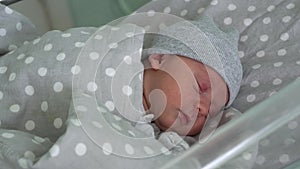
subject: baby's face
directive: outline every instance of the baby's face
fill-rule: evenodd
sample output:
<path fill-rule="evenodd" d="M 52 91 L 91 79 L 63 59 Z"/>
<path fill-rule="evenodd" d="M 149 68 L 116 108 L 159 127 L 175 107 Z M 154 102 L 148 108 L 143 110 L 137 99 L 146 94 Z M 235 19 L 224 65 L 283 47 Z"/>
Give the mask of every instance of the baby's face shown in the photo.
<path fill-rule="evenodd" d="M 182 135 L 194 135 L 199 133 L 203 127 L 209 113 L 218 113 L 221 109 L 228 101 L 228 89 L 222 77 L 212 69 L 197 61 L 185 57 L 173 55 L 161 55 L 154 58 L 155 59 L 161 57 L 156 68 L 146 70 L 144 76 L 145 83 L 149 82 L 148 85 L 144 85 L 144 104 L 147 110 L 148 108 L 155 116 L 155 123 L 160 129 L 174 131 Z M 150 64 L 156 63 L 150 58 L 149 58 Z"/>

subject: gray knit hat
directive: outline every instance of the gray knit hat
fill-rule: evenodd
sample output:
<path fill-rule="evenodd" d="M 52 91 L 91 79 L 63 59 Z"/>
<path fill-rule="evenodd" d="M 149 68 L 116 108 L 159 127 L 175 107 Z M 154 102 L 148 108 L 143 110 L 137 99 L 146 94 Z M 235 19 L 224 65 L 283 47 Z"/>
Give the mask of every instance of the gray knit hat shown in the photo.
<path fill-rule="evenodd" d="M 143 55 L 158 54 L 174 54 L 184 56 L 198 61 L 212 68 L 221 75 L 227 84 L 230 95 L 229 101 L 226 107 L 229 107 L 237 96 L 240 86 L 242 78 L 242 67 L 238 53 L 238 44 L 239 34 L 237 30 L 230 28 L 223 30 L 219 29 L 211 18 L 205 15 L 201 15 L 199 18 L 193 21 L 180 21 L 162 30 L 156 35 L 154 37 L 151 47 L 143 50 Z"/>

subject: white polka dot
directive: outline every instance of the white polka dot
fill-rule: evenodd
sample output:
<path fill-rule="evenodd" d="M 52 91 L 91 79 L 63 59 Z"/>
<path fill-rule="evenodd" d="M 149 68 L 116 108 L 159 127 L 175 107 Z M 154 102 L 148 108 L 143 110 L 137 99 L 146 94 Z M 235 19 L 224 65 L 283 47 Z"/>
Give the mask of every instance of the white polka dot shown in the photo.
<path fill-rule="evenodd" d="M 53 47 L 53 45 L 51 44 L 46 44 L 44 47 L 44 51 L 50 51 Z"/>
<path fill-rule="evenodd" d="M 251 25 L 253 21 L 252 20 L 251 18 L 247 18 L 243 20 L 245 21 L 243 22 L 245 26 L 247 26 Z"/>
<path fill-rule="evenodd" d="M 62 37 L 66 38 L 67 37 L 71 37 L 71 33 L 65 33 L 61 35 Z"/>
<path fill-rule="evenodd" d="M 286 7 L 287 9 L 291 9 L 295 7 L 295 4 L 293 3 L 289 3 Z"/>
<path fill-rule="evenodd" d="M 14 137 L 15 135 L 13 133 L 9 133 L 6 132 L 2 133 L 2 137 L 9 139 Z"/>
<path fill-rule="evenodd" d="M 83 112 L 87 112 L 89 110 L 83 105 L 78 105 L 77 107 L 76 105 L 76 110 L 79 111 Z"/>
<path fill-rule="evenodd" d="M 280 39 L 283 41 L 287 41 L 289 38 L 289 34 L 287 33 L 283 33 L 282 35 L 281 33 Z"/>
<path fill-rule="evenodd" d="M 0 36 L 2 36 L 2 37 L 6 35 L 7 32 L 6 29 L 2 28 L 0 28 Z"/>
<path fill-rule="evenodd" d="M 114 123 L 111 123 L 112 126 L 116 129 L 120 131 L 123 129 L 118 125 Z"/>
<path fill-rule="evenodd" d="M 288 138 L 284 140 L 284 144 L 287 146 L 288 146 L 295 143 L 296 142 L 295 139 L 289 138 Z"/>
<path fill-rule="evenodd" d="M 296 61 L 296 64 L 300 65 L 300 61 Z"/>
<path fill-rule="evenodd" d="M 23 30 L 22 29 L 22 24 L 23 23 L 19 22 L 16 24 L 16 29 L 19 31 Z"/>
<path fill-rule="evenodd" d="M 254 65 L 252 67 L 253 69 L 257 69 L 261 67 L 261 65 L 259 64 Z"/>
<path fill-rule="evenodd" d="M 115 69 L 111 68 L 106 68 L 105 71 L 106 75 L 112 77 L 114 76 L 116 72 Z"/>
<path fill-rule="evenodd" d="M 8 48 L 9 50 L 13 50 L 17 49 L 17 46 L 13 44 L 11 46 L 10 44 Z"/>
<path fill-rule="evenodd" d="M 35 159 L 35 154 L 31 151 L 27 151 L 24 153 L 24 157 L 31 160 L 32 161 L 36 160 Z"/>
<path fill-rule="evenodd" d="M 123 59 L 126 64 L 132 64 L 132 58 L 130 56 L 126 55 Z"/>
<path fill-rule="evenodd" d="M 92 60 L 96 60 L 100 57 L 99 53 L 95 52 L 91 52 L 89 55 L 90 59 Z"/>
<path fill-rule="evenodd" d="M 124 87 L 123 85 L 122 91 L 125 95 L 130 96 L 132 93 L 132 88 L 130 86 L 126 85 Z"/>
<path fill-rule="evenodd" d="M 256 163 L 260 165 L 262 165 L 265 161 L 265 157 L 261 155 L 260 155 L 256 157 Z"/>
<path fill-rule="evenodd" d="M 255 87 L 254 88 L 259 86 L 260 85 L 259 81 L 255 80 L 256 81 L 252 81 L 250 85 L 251 87 Z"/>
<path fill-rule="evenodd" d="M 150 10 L 146 13 L 148 14 L 146 15 L 150 17 L 155 15 L 155 11 L 154 10 Z"/>
<path fill-rule="evenodd" d="M 232 18 L 230 17 L 226 17 L 224 20 L 224 24 L 228 25 L 232 24 Z"/>
<path fill-rule="evenodd" d="M 74 44 L 76 45 L 74 46 L 79 48 L 85 46 L 85 43 L 81 42 L 77 42 Z"/>
<path fill-rule="evenodd" d="M 24 58 L 25 56 L 25 54 L 23 53 L 17 56 L 17 60 L 20 60 Z"/>
<path fill-rule="evenodd" d="M 250 160 L 252 158 L 252 154 L 248 152 L 244 152 L 242 155 L 245 160 Z"/>
<path fill-rule="evenodd" d="M 164 8 L 163 12 L 166 13 L 170 13 L 171 12 L 171 8 L 169 7 L 165 7 L 167 8 Z"/>
<path fill-rule="evenodd" d="M 28 168 L 28 163 L 27 159 L 23 158 L 19 158 L 21 159 L 18 159 L 18 163 L 21 168 L 26 169 Z"/>
<path fill-rule="evenodd" d="M 252 12 L 256 10 L 256 7 L 254 6 L 249 6 L 247 10 L 250 12 Z"/>
<path fill-rule="evenodd" d="M 107 111 L 104 107 L 98 106 L 97 109 L 100 113 L 106 113 Z"/>
<path fill-rule="evenodd" d="M 228 10 L 233 11 L 237 8 L 235 4 L 229 4 L 228 6 Z"/>
<path fill-rule="evenodd" d="M 43 76 L 42 77 L 46 75 L 47 73 L 47 68 L 43 67 L 42 67 L 38 69 L 38 72 L 39 76 Z"/>
<path fill-rule="evenodd" d="M 289 162 L 290 160 L 289 155 L 287 154 L 282 154 L 279 158 L 280 163 L 284 164 Z"/>
<path fill-rule="evenodd" d="M 134 154 L 134 147 L 133 149 L 132 145 L 128 144 L 125 144 L 125 149 L 126 153 L 131 155 Z"/>
<path fill-rule="evenodd" d="M 288 123 L 288 128 L 292 130 L 293 129 L 297 128 L 298 124 L 297 121 L 292 121 Z"/>
<path fill-rule="evenodd" d="M 16 76 L 16 73 L 11 73 L 8 80 L 11 81 L 15 80 Z"/>
<path fill-rule="evenodd" d="M 106 100 L 105 105 L 109 111 L 113 111 L 115 108 L 115 106 L 113 102 L 111 101 L 107 101 Z"/>
<path fill-rule="evenodd" d="M 116 121 L 120 121 L 122 118 L 116 115 L 113 115 L 113 116 Z"/>
<path fill-rule="evenodd" d="M 0 74 L 4 74 L 7 70 L 7 67 L 6 66 L 2 66 L 1 68 L 0 66 Z"/>
<path fill-rule="evenodd" d="M 11 105 L 9 109 L 10 109 L 11 112 L 16 113 L 20 111 L 20 106 L 18 104 L 14 104 L 12 105 Z"/>
<path fill-rule="evenodd" d="M 162 147 L 161 149 L 162 150 L 160 151 L 166 155 L 170 155 L 171 153 L 166 147 Z"/>
<path fill-rule="evenodd" d="M 265 55 L 265 53 L 262 49 L 260 52 L 259 50 L 256 54 L 257 57 L 264 57 Z"/>
<path fill-rule="evenodd" d="M 99 40 L 103 39 L 103 36 L 101 35 L 96 35 L 94 38 L 94 39 Z"/>
<path fill-rule="evenodd" d="M 33 43 L 34 45 L 38 43 L 40 40 L 40 38 L 38 38 L 34 40 Z"/>
<path fill-rule="evenodd" d="M 66 54 L 64 53 L 59 53 L 56 57 L 57 60 L 60 61 L 64 60 L 66 56 Z"/>
<path fill-rule="evenodd" d="M 86 145 L 82 143 L 78 143 L 75 148 L 75 151 L 78 156 L 82 156 L 86 154 L 87 150 L 87 149 Z"/>
<path fill-rule="evenodd" d="M 278 85 L 282 83 L 282 80 L 278 78 L 277 78 L 275 79 L 274 79 L 272 83 L 274 84 L 272 85 Z"/>
<path fill-rule="evenodd" d="M 118 44 L 116 43 L 111 43 L 111 45 L 110 43 L 108 47 L 111 49 L 117 48 L 118 46 Z"/>
<path fill-rule="evenodd" d="M 33 86 L 30 85 L 25 87 L 25 92 L 27 95 L 32 96 L 34 94 L 34 90 Z"/>
<path fill-rule="evenodd" d="M 90 32 L 82 31 L 80 31 L 81 34 L 90 35 Z"/>
<path fill-rule="evenodd" d="M 268 41 L 269 37 L 269 36 L 265 34 L 260 36 L 260 41 L 264 42 Z"/>
<path fill-rule="evenodd" d="M 80 73 L 81 69 L 81 67 L 77 65 L 75 65 L 71 67 L 71 71 L 73 75 L 76 75 Z"/>
<path fill-rule="evenodd" d="M 8 7 L 4 7 L 6 8 L 4 10 L 6 14 L 12 14 L 13 12 L 13 10 Z"/>
<path fill-rule="evenodd" d="M 251 102 L 255 101 L 256 97 L 254 94 L 251 94 L 247 96 L 247 102 Z"/>
<path fill-rule="evenodd" d="M 25 124 L 25 126 L 26 130 L 30 131 L 34 129 L 35 127 L 35 122 L 31 120 L 28 120 Z"/>
<path fill-rule="evenodd" d="M 58 129 L 62 127 L 63 122 L 61 118 L 56 118 L 53 123 L 54 127 Z"/>
<path fill-rule="evenodd" d="M 60 82 L 55 82 L 55 85 L 54 83 L 53 88 L 55 92 L 61 92 L 63 89 L 63 84 Z"/>
<path fill-rule="evenodd" d="M 89 82 L 87 85 L 87 87 L 88 91 L 93 92 L 95 92 L 96 91 L 98 87 L 96 83 L 94 82 Z"/>
<path fill-rule="evenodd" d="M 128 132 L 131 136 L 136 137 L 135 133 L 132 131 L 128 130 Z"/>
<path fill-rule="evenodd" d="M 77 119 L 72 119 L 70 120 L 72 124 L 78 127 L 81 126 L 81 122 Z"/>
<path fill-rule="evenodd" d="M 37 142 L 41 143 L 45 142 L 45 139 L 37 136 L 34 136 L 34 140 L 38 141 Z"/>
<path fill-rule="evenodd" d="M 279 55 L 277 56 L 282 56 L 286 55 L 287 52 L 286 49 L 280 49 L 281 50 L 278 50 L 277 54 Z"/>
<path fill-rule="evenodd" d="M 131 38 L 129 37 L 133 37 L 135 34 L 132 32 L 128 32 L 127 34 L 126 32 L 126 37 Z"/>
<path fill-rule="evenodd" d="M 121 28 L 117 27 L 114 26 L 112 27 L 111 28 L 112 31 L 116 31 L 120 29 Z"/>
<path fill-rule="evenodd" d="M 260 144 L 260 145 L 264 147 L 269 145 L 270 143 L 271 142 L 267 139 L 265 139 L 261 141 Z"/>
<path fill-rule="evenodd" d="M 182 16 L 184 16 L 189 12 L 185 9 L 181 11 L 180 14 Z"/>
<path fill-rule="evenodd" d="M 271 12 L 272 11 L 276 8 L 275 7 L 274 5 L 270 5 L 269 7 L 268 5 L 267 11 Z"/>
<path fill-rule="evenodd" d="M 283 62 L 277 62 L 273 64 L 275 66 L 273 67 L 278 67 L 282 66 Z"/>
<path fill-rule="evenodd" d="M 30 56 L 31 57 L 27 57 L 24 62 L 25 64 L 29 64 L 33 62 L 34 58 Z"/>
<path fill-rule="evenodd" d="M 238 51 L 239 57 L 241 58 L 245 57 L 243 56 L 245 55 L 243 51 Z"/>
<path fill-rule="evenodd" d="M 110 155 L 112 152 L 112 147 L 110 143 L 104 143 L 102 149 L 103 147 L 103 153 L 106 155 Z"/>
<path fill-rule="evenodd" d="M 213 5 L 217 5 L 218 4 L 218 0 L 212 0 L 210 4 Z"/>
<path fill-rule="evenodd" d="M 265 17 L 263 20 L 264 25 L 265 24 L 269 24 L 271 22 L 271 18 L 269 17 Z"/>
<path fill-rule="evenodd" d="M 100 123 L 96 121 L 92 121 L 92 123 L 95 127 L 99 128 L 103 128 L 103 127 Z"/>
<path fill-rule="evenodd" d="M 198 9 L 197 12 L 199 14 L 201 14 L 205 9 L 206 8 L 202 8 L 202 7 Z"/>
<path fill-rule="evenodd" d="M 183 0 L 186 2 L 190 2 L 192 0 Z"/>
<path fill-rule="evenodd" d="M 60 151 L 60 149 L 58 145 L 54 144 L 49 151 L 51 157 L 55 157 L 59 155 Z"/>
<path fill-rule="evenodd" d="M 151 154 L 155 153 L 154 152 L 150 147 L 146 146 L 143 147 L 145 152 L 150 155 Z"/>
<path fill-rule="evenodd" d="M 2 91 L 0 91 L 0 100 L 2 100 L 4 95 Z"/>
<path fill-rule="evenodd" d="M 282 18 L 282 22 L 286 23 L 290 21 L 291 20 L 291 16 L 286 16 Z"/>

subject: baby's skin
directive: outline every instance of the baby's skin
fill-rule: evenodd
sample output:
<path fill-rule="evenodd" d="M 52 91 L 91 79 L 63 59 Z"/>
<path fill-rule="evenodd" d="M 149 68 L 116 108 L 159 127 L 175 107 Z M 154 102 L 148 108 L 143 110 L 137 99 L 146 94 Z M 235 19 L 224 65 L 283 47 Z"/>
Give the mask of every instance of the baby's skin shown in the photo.
<path fill-rule="evenodd" d="M 208 115 L 209 114 L 216 114 L 227 104 L 229 97 L 228 87 L 222 77 L 213 69 L 195 60 L 183 56 L 164 54 L 153 54 L 143 61 L 144 67 L 145 65 L 143 84 L 143 106 L 148 114 L 154 114 L 154 122 L 162 131 L 172 131 L 177 133 L 182 136 L 187 135 L 195 135 L 201 132 Z"/>

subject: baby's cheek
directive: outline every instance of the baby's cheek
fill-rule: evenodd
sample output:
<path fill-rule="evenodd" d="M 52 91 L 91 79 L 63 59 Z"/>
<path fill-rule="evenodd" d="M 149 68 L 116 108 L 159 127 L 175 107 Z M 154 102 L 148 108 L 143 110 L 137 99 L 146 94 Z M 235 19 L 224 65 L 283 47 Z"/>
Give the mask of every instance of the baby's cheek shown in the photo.
<path fill-rule="evenodd" d="M 150 109 L 150 110 L 156 117 L 161 115 L 165 110 L 167 106 L 167 98 L 163 91 L 159 89 L 155 89 L 151 91 L 149 95 Z"/>
<path fill-rule="evenodd" d="M 195 135 L 200 133 L 203 128 L 205 122 L 205 118 L 200 118 L 196 119 L 196 120 L 194 124 L 190 130 L 188 134 L 189 135 Z"/>

